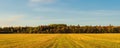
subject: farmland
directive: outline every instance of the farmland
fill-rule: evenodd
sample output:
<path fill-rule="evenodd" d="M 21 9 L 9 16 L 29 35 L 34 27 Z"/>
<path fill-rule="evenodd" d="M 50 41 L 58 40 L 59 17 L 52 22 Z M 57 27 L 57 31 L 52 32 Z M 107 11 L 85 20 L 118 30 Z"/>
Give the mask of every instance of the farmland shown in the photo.
<path fill-rule="evenodd" d="M 120 34 L 0 34 L 0 48 L 120 48 Z"/>

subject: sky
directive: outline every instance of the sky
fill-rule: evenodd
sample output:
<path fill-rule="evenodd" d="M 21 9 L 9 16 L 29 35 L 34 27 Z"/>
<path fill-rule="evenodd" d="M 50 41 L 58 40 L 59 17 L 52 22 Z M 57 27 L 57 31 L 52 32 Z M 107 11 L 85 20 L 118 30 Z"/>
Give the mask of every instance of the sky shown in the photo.
<path fill-rule="evenodd" d="M 120 0 L 0 0 L 0 27 L 17 26 L 35 26 L 51 24 L 62 24 L 75 25 L 79 24 L 80 25 L 107 25 L 111 24 L 117 26 L 119 26 L 120 24 L 120 18 L 119 20 L 120 16 Z"/>

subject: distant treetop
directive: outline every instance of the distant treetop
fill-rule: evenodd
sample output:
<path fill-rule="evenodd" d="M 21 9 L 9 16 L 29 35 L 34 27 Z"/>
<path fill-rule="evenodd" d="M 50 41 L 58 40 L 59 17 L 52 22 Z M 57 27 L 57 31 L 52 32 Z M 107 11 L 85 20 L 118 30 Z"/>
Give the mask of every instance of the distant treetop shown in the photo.
<path fill-rule="evenodd" d="M 56 26 L 54 27 L 61 26 L 68 26 L 65 24 L 49 24 L 49 26 Z"/>

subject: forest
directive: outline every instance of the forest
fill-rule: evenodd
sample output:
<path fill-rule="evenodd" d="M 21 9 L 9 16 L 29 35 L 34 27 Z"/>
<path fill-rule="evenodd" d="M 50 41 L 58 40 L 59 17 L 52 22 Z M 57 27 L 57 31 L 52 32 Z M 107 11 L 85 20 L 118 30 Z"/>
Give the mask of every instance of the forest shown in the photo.
<path fill-rule="evenodd" d="M 115 26 L 111 25 L 105 26 L 99 26 L 101 25 L 97 26 L 87 26 L 73 25 L 59 24 L 51 24 L 49 25 L 42 25 L 34 27 L 27 26 L 25 27 L 0 27 L 0 34 L 5 34 L 12 33 L 10 34 L 17 33 L 26 33 L 31 34 L 36 33 L 34 34 L 45 33 L 120 33 L 120 26 Z"/>

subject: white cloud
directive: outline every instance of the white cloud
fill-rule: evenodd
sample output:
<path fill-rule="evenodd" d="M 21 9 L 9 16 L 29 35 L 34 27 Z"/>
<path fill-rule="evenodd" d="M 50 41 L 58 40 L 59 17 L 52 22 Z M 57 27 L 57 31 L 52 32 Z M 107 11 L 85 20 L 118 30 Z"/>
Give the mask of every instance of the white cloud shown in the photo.
<path fill-rule="evenodd" d="M 7 26 L 13 26 L 18 24 L 22 19 L 23 17 L 24 19 L 24 15 L 18 14 L 1 14 L 0 17 L 0 23 L 1 21 L 0 26 L 4 26 L 2 27 Z"/>
<path fill-rule="evenodd" d="M 107 17 L 111 17 L 120 16 L 120 11 L 111 11 L 113 10 L 109 11 L 104 10 L 100 11 L 102 10 L 92 11 L 82 11 L 68 10 L 58 10 L 58 12 L 56 8 L 56 11 L 53 11 L 53 14 L 55 14 L 55 12 L 59 13 L 57 17 L 55 15 L 54 17 L 56 18 L 52 18 L 53 17 L 52 16 L 47 16 L 43 15 L 45 16 L 40 15 L 38 16 L 34 16 L 34 17 L 22 14 L 4 14 L 2 15 L 1 13 L 0 18 L 0 26 L 27 26 L 25 25 L 30 26 L 35 26 L 43 24 L 59 23 L 74 24 L 79 24 L 80 23 L 84 25 L 84 24 L 88 24 L 88 23 L 92 25 L 92 23 L 95 24 L 95 22 L 97 26 L 97 24 L 103 24 L 101 23 L 105 24 L 109 24 L 112 23 L 107 21 L 110 20 L 111 21 L 116 19 L 118 18 L 111 18 L 107 19 Z M 48 11 L 46 12 L 52 12 L 52 10 Z M 65 15 L 62 14 L 66 14 L 67 17 L 65 17 Z M 62 17 L 59 16 L 63 15 Z M 52 17 L 51 18 L 50 18 L 48 17 Z M 100 21 L 103 20 L 105 21 Z M 116 22 L 118 22 L 117 20 Z M 65 12 L 62 12 L 63 11 Z M 98 22 L 99 20 L 99 23 Z"/>
<path fill-rule="evenodd" d="M 39 8 L 33 8 L 33 11 L 40 12 L 49 13 L 58 14 L 56 13 L 61 14 L 75 15 L 76 17 L 76 15 L 79 16 L 89 16 L 87 17 L 92 16 L 101 16 L 99 17 L 104 16 L 120 16 L 120 10 L 95 10 L 83 11 L 79 10 L 65 9 L 66 8 L 62 9 L 58 8 L 60 9 L 56 8 L 48 7 L 39 7 L 41 8 L 37 7 Z"/>
<path fill-rule="evenodd" d="M 49 4 L 47 5 L 52 4 L 57 2 L 57 0 L 29 0 L 28 6 L 33 7 L 45 4 Z"/>
<path fill-rule="evenodd" d="M 33 2 L 38 3 L 38 2 L 41 3 L 46 3 L 47 2 L 48 3 L 56 1 L 54 0 L 30 0 L 30 2 L 31 2 L 35 3 Z"/>
<path fill-rule="evenodd" d="M 56 0 L 29 0 L 29 6 L 34 6 L 42 4 L 51 4 L 56 2 Z"/>

